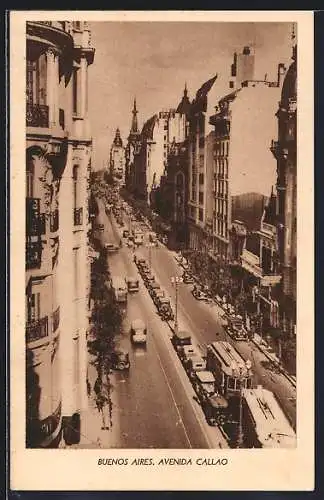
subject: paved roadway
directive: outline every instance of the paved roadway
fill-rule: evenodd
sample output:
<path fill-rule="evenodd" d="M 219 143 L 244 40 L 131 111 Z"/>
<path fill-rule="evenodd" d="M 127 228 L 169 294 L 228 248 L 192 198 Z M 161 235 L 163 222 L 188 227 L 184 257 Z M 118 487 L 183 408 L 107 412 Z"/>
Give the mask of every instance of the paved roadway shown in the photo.
<path fill-rule="evenodd" d="M 129 350 L 131 367 L 129 372 L 114 372 L 113 413 L 114 432 L 110 437 L 110 446 L 118 448 L 170 448 L 175 449 L 228 447 L 219 429 L 208 426 L 199 405 L 194 399 L 194 393 L 185 373 L 169 341 L 170 331 L 167 325 L 160 320 L 150 297 L 142 282 L 140 282 L 140 292 L 128 296 L 127 310 L 121 334 L 117 340 L 120 346 Z M 112 276 L 124 276 L 137 274 L 137 269 L 132 260 L 132 251 L 124 247 L 117 252 L 109 255 L 108 260 Z M 132 347 L 129 336 L 130 321 L 136 318 L 142 318 L 148 326 L 147 348 Z M 103 242 L 120 242 L 115 224 L 104 212 L 103 202 L 99 200 L 99 213 L 98 222 L 104 222 L 105 229 L 101 236 Z"/>
<path fill-rule="evenodd" d="M 260 384 L 274 393 L 294 428 L 296 427 L 296 390 L 288 380 L 282 374 L 273 373 L 269 368 L 269 362 L 265 355 L 251 342 L 236 342 L 228 336 L 220 322 L 219 314 L 220 310 L 217 305 L 209 305 L 195 299 L 191 292 L 193 285 L 180 284 L 178 290 L 178 319 L 179 327 L 190 331 L 204 352 L 207 343 L 219 340 L 226 340 L 235 346 L 246 360 L 250 359 L 253 365 L 254 385 Z M 182 274 L 183 270 L 176 261 L 174 252 L 170 252 L 164 245 L 160 244 L 157 248 L 152 248 L 151 254 L 152 267 L 157 280 L 174 300 L 174 288 L 171 282 L 171 277 Z M 140 251 L 148 260 L 148 249 L 144 248 Z M 128 216 L 123 220 L 128 223 Z"/>

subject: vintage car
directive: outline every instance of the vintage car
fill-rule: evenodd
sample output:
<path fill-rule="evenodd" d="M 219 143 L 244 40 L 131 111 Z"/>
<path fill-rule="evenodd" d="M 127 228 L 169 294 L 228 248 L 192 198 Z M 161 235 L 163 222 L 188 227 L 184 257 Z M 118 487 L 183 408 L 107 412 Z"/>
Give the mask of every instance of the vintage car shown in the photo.
<path fill-rule="evenodd" d="M 164 297 L 165 297 L 165 291 L 160 288 L 154 289 L 151 295 L 153 301 L 157 308 L 159 300 Z"/>
<path fill-rule="evenodd" d="M 174 319 L 174 315 L 170 302 L 169 298 L 165 297 L 161 297 L 158 302 L 157 305 L 158 312 L 162 320 L 169 321 L 167 320 L 171 321 Z"/>
<path fill-rule="evenodd" d="M 123 236 L 124 238 L 128 238 L 129 236 L 129 230 L 125 229 L 123 231 Z"/>
<path fill-rule="evenodd" d="M 191 356 L 186 364 L 186 369 L 190 375 L 190 376 L 194 376 L 197 372 L 206 370 L 206 360 L 200 355 L 202 354 L 198 354 Z"/>
<path fill-rule="evenodd" d="M 172 335 L 171 341 L 173 345 L 177 351 L 183 346 L 192 344 L 191 339 L 191 334 L 188 332 L 183 330 L 179 330 L 181 331 L 174 332 L 173 337 Z"/>
<path fill-rule="evenodd" d="M 112 253 L 118 251 L 119 247 L 116 244 L 109 242 L 105 244 L 104 247 L 107 251 L 108 253 Z"/>
<path fill-rule="evenodd" d="M 150 270 L 147 272 L 143 272 L 143 273 L 142 277 L 145 284 L 148 287 L 151 282 L 152 284 L 155 280 L 155 277 Z"/>
<path fill-rule="evenodd" d="M 147 329 L 146 325 L 143 320 L 140 319 L 136 319 L 132 321 L 130 329 L 130 334 L 132 343 L 137 344 L 146 344 Z"/>
<path fill-rule="evenodd" d="M 156 290 L 160 289 L 160 284 L 156 281 L 151 281 L 153 282 L 149 282 L 148 287 L 149 292 L 151 296 L 152 298 Z"/>
<path fill-rule="evenodd" d="M 184 272 L 182 276 L 183 282 L 183 283 L 188 284 L 192 284 L 194 283 L 194 279 L 192 275 L 187 272 Z"/>
<path fill-rule="evenodd" d="M 200 353 L 197 347 L 191 344 L 187 345 L 185 345 L 179 348 L 178 353 L 181 360 L 184 364 L 187 364 L 190 359 L 195 356 L 199 356 L 201 354 Z"/>
<path fill-rule="evenodd" d="M 98 223 L 97 225 L 96 223 L 95 229 L 100 231 L 104 231 L 105 227 L 103 223 Z"/>
<path fill-rule="evenodd" d="M 130 367 L 129 354 L 127 351 L 121 350 L 117 350 L 111 354 L 111 364 L 113 369 L 118 370 L 128 370 Z"/>
<path fill-rule="evenodd" d="M 192 293 L 194 297 L 198 300 L 207 302 L 211 302 L 211 300 L 212 300 L 207 292 L 202 290 L 202 288 L 198 287 L 195 285 L 193 288 Z"/>
<path fill-rule="evenodd" d="M 139 281 L 138 277 L 133 276 L 129 276 L 125 278 L 126 284 L 127 284 L 128 292 L 132 293 L 134 292 L 138 292 L 139 290 Z"/>

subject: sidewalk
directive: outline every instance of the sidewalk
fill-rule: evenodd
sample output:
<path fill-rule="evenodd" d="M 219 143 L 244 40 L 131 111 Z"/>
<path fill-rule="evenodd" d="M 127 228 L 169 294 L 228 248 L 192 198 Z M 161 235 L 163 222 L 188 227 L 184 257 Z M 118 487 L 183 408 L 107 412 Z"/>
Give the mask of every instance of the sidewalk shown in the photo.
<path fill-rule="evenodd" d="M 59 448 L 66 449 L 78 449 L 87 448 L 85 449 L 111 448 L 113 440 L 112 429 L 117 426 L 112 427 L 110 420 L 108 407 L 105 408 L 105 415 L 106 425 L 109 425 L 109 430 L 102 430 L 102 417 L 97 408 L 95 400 L 95 394 L 93 389 L 97 376 L 97 371 L 95 367 L 90 364 L 91 359 L 89 354 L 88 375 L 88 379 L 90 383 L 91 389 L 88 401 L 88 408 L 81 412 L 81 431 L 80 442 L 77 444 L 69 446 L 65 444 L 63 437 L 62 439 Z"/>

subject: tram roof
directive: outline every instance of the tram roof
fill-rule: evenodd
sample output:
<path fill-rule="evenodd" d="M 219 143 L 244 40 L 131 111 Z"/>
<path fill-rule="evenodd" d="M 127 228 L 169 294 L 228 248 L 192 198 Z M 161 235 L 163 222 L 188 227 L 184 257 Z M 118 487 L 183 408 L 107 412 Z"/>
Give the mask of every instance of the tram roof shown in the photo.
<path fill-rule="evenodd" d="M 260 385 L 256 388 L 252 389 L 243 389 L 242 394 L 245 401 L 249 409 L 250 416 L 254 422 L 255 430 L 259 440 L 263 447 L 276 448 L 291 448 L 296 446 L 296 435 L 287 418 L 280 406 L 274 394 Z"/>
<path fill-rule="evenodd" d="M 226 374 L 231 375 L 238 376 L 240 367 L 241 367 L 243 376 L 248 376 L 248 370 L 246 366 L 244 358 L 240 354 L 229 342 L 223 341 L 215 341 L 210 344 L 209 347 L 212 351 L 218 358 L 222 364 L 223 369 Z"/>

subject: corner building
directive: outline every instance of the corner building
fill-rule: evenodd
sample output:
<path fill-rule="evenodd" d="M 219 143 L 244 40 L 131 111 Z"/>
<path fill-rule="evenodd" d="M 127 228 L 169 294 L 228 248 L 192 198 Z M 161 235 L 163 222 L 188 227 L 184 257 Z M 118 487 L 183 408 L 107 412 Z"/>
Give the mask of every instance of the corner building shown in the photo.
<path fill-rule="evenodd" d="M 56 447 L 60 442 L 63 428 L 66 442 L 72 444 L 71 440 L 77 440 L 81 411 L 87 407 L 86 377 L 87 361 L 86 336 L 89 319 L 88 301 L 90 280 L 88 249 L 88 185 L 91 166 L 91 140 L 88 121 L 88 66 L 93 63 L 94 55 L 89 28 L 86 22 L 49 22 L 27 22 L 26 105 L 26 275 L 25 279 L 26 321 L 26 446 L 35 448 L 44 447 Z"/>

